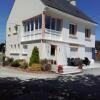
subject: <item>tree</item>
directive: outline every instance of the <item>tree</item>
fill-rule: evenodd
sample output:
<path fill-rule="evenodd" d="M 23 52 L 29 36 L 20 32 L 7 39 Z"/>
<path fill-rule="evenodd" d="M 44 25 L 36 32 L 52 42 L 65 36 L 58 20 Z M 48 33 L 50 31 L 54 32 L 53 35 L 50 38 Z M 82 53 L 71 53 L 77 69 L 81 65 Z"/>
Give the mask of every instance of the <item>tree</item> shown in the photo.
<path fill-rule="evenodd" d="M 0 46 L 0 52 L 5 53 L 5 43 L 1 43 Z"/>
<path fill-rule="evenodd" d="M 39 64 L 39 52 L 37 47 L 34 47 L 34 48 L 31 55 L 29 65 L 31 66 L 33 64 Z"/>

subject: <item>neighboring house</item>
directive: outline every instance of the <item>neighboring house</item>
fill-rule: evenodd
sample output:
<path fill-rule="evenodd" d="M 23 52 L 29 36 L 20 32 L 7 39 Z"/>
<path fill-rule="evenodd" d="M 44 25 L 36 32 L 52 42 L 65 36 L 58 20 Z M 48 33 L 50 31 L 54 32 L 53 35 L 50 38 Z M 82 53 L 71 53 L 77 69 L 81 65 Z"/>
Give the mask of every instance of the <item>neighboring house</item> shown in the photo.
<path fill-rule="evenodd" d="M 92 60 L 92 49 L 95 48 L 95 29 L 97 24 L 86 15 L 80 10 L 77 8 L 75 0 L 15 0 L 15 2 L 10 14 L 7 22 L 6 39 L 6 56 L 11 57 L 15 59 L 25 59 L 29 61 L 33 48 L 36 46 L 38 47 L 40 56 L 40 59 L 49 59 L 54 60 L 58 63 L 56 64 L 61 64 L 66 65 L 67 63 L 67 58 L 73 58 L 71 57 L 78 58 L 82 58 L 87 57 Z"/>

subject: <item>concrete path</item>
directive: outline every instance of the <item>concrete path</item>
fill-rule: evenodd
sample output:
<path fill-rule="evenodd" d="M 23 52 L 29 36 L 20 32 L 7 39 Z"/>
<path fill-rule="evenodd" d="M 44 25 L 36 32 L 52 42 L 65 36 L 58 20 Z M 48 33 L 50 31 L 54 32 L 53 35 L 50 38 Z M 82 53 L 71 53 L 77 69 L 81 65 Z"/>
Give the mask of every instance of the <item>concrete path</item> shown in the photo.
<path fill-rule="evenodd" d="M 1 78 L 12 77 L 16 77 L 22 80 L 35 79 L 48 79 L 46 78 L 51 79 L 52 77 L 52 79 L 57 77 L 59 75 L 52 73 L 29 73 L 17 70 L 12 68 L 4 67 L 0 67 L 0 76 Z"/>

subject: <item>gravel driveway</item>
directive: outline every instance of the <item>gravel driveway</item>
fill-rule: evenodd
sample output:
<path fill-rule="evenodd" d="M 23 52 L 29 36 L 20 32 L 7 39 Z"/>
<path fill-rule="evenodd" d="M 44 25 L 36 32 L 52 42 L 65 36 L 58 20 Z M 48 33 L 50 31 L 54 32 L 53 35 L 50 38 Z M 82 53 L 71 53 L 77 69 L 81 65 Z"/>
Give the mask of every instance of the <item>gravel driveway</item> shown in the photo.
<path fill-rule="evenodd" d="M 0 68 L 0 100 L 99 100 L 100 98 L 100 68 L 90 69 L 85 70 L 83 73 L 70 75 L 58 76 L 55 74 L 29 74 L 29 72 L 26 76 L 26 73 L 21 71 L 17 71 L 12 69 L 6 68 Z M 37 79 L 35 78 L 38 77 Z"/>
<path fill-rule="evenodd" d="M 49 79 L 54 78 L 55 78 L 59 75 L 52 73 L 29 73 L 18 70 L 15 69 L 10 67 L 9 68 L 7 67 L 0 67 L 0 77 L 3 78 L 9 77 L 16 78 L 16 77 L 22 80 L 33 79 L 46 79 L 51 78 Z"/>

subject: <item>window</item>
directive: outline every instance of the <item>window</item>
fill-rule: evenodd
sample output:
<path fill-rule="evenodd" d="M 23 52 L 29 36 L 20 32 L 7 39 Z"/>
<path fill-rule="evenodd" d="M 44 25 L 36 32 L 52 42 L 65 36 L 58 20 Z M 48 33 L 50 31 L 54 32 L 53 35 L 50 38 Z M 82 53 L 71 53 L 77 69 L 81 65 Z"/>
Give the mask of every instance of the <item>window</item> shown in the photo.
<path fill-rule="evenodd" d="M 24 22 L 23 24 L 24 30 L 25 33 L 27 30 L 26 23 Z"/>
<path fill-rule="evenodd" d="M 51 24 L 51 29 L 53 30 L 57 30 L 55 28 L 56 22 L 57 21 L 53 18 L 52 17 Z"/>
<path fill-rule="evenodd" d="M 46 16 L 45 21 L 45 28 L 50 29 L 50 23 L 51 17 L 50 16 Z"/>
<path fill-rule="evenodd" d="M 35 21 L 35 29 L 38 29 L 38 18 L 36 16 Z"/>
<path fill-rule="evenodd" d="M 42 15 L 41 15 L 39 16 L 38 17 L 38 26 L 40 30 L 42 26 Z"/>
<path fill-rule="evenodd" d="M 16 44 L 14 46 L 16 49 Z"/>
<path fill-rule="evenodd" d="M 91 30 L 89 29 L 85 29 L 85 36 L 86 38 L 90 38 L 91 34 Z"/>
<path fill-rule="evenodd" d="M 11 45 L 11 48 L 13 48 L 13 45 Z"/>
<path fill-rule="evenodd" d="M 45 21 L 45 28 L 54 30 L 59 31 L 61 31 L 62 27 L 62 20 L 61 19 L 53 18 L 49 16 L 46 16 Z"/>
<path fill-rule="evenodd" d="M 27 48 L 28 50 L 28 46 L 27 45 L 23 45 L 23 53 L 28 53 Z"/>
<path fill-rule="evenodd" d="M 56 27 L 56 31 L 61 31 L 62 23 L 63 22 L 59 19 L 57 19 Z"/>
<path fill-rule="evenodd" d="M 53 45 L 51 45 L 51 55 L 54 56 L 55 56 L 55 46 Z"/>
<path fill-rule="evenodd" d="M 9 32 L 11 32 L 11 27 L 9 27 Z"/>
<path fill-rule="evenodd" d="M 27 31 L 30 31 L 30 22 L 27 22 Z"/>
<path fill-rule="evenodd" d="M 15 25 L 14 27 L 16 34 L 18 31 L 18 25 Z"/>
<path fill-rule="evenodd" d="M 30 22 L 28 21 L 23 23 L 24 28 L 24 32 L 26 32 L 30 31 Z"/>
<path fill-rule="evenodd" d="M 74 35 L 76 35 L 77 29 L 77 25 L 71 24 L 69 26 L 69 34 Z"/>
<path fill-rule="evenodd" d="M 31 31 L 35 30 L 34 29 L 34 20 L 35 19 L 31 20 Z"/>
<path fill-rule="evenodd" d="M 20 49 L 20 44 L 18 44 L 18 48 Z"/>

